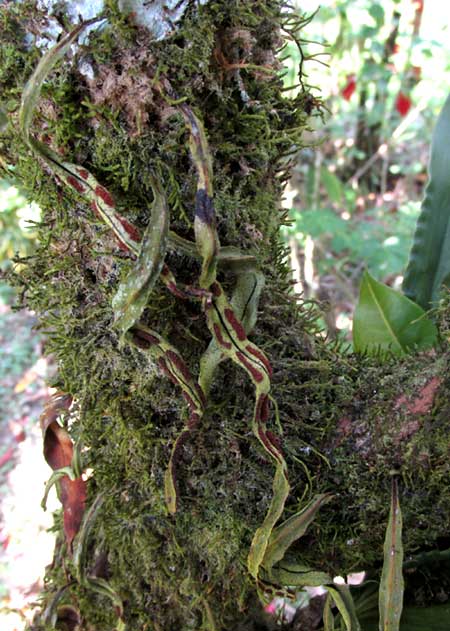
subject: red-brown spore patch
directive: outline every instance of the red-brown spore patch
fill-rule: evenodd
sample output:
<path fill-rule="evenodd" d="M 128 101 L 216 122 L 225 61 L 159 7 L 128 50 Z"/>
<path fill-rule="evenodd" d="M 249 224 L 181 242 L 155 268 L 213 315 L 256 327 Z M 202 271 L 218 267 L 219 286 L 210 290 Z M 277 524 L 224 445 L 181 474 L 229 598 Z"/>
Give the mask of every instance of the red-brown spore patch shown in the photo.
<path fill-rule="evenodd" d="M 192 381 L 192 377 L 189 369 L 182 358 L 178 354 L 171 350 L 166 351 L 166 356 L 182 375 L 185 381 L 190 382 Z"/>
<path fill-rule="evenodd" d="M 89 177 L 89 172 L 85 169 L 81 168 L 77 168 L 77 173 L 85 180 L 87 180 Z"/>
<path fill-rule="evenodd" d="M 258 437 L 266 449 L 276 460 L 280 460 L 280 455 L 277 450 L 271 442 L 266 433 L 261 426 L 258 429 Z"/>
<path fill-rule="evenodd" d="M 141 241 L 141 236 L 139 232 L 136 227 L 127 220 L 121 216 L 120 221 L 120 222 L 123 227 L 132 240 L 138 243 Z"/>
<path fill-rule="evenodd" d="M 148 348 L 153 345 L 159 345 L 159 339 L 147 331 L 144 331 L 140 329 L 132 329 L 133 337 L 136 344 L 140 341 L 144 341 L 148 344 L 143 348 Z"/>
<path fill-rule="evenodd" d="M 226 349 L 230 349 L 232 348 L 232 344 L 224 339 L 222 335 L 222 332 L 219 326 L 215 323 L 214 323 L 213 327 L 215 336 L 220 346 Z"/>
<path fill-rule="evenodd" d="M 269 417 L 269 402 L 268 395 L 262 394 L 258 399 L 256 403 L 255 413 L 255 417 L 258 422 L 265 424 Z"/>
<path fill-rule="evenodd" d="M 95 194 L 103 200 L 109 207 L 113 208 L 115 207 L 115 203 L 113 198 L 109 192 L 103 187 L 101 185 L 97 185 L 95 189 Z"/>
<path fill-rule="evenodd" d="M 185 391 L 182 392 L 182 397 L 184 398 L 191 410 L 191 411 L 195 411 L 197 408 L 197 406 L 193 398 Z"/>
<path fill-rule="evenodd" d="M 264 376 L 241 352 L 236 352 L 236 356 L 244 367 L 245 367 L 256 383 L 260 383 L 264 380 Z"/>
<path fill-rule="evenodd" d="M 84 185 L 75 177 L 71 175 L 70 175 L 66 177 L 68 184 L 78 192 L 82 195 L 84 193 L 86 189 Z"/>
<path fill-rule="evenodd" d="M 260 361 L 265 367 L 270 378 L 271 378 L 273 373 L 271 365 L 264 353 L 252 344 L 248 344 L 245 350 L 252 355 L 259 359 Z"/>
<path fill-rule="evenodd" d="M 269 430 L 266 433 L 266 434 L 268 438 L 274 447 L 277 451 L 282 452 L 282 447 L 281 442 L 279 437 Z"/>
<path fill-rule="evenodd" d="M 196 391 L 198 397 L 201 402 L 203 409 L 206 405 L 206 398 L 204 393 L 202 389 L 198 384 L 194 384 L 194 387 Z"/>
<path fill-rule="evenodd" d="M 233 310 L 229 308 L 225 308 L 224 313 L 225 317 L 235 332 L 239 340 L 242 341 L 246 340 L 246 334 L 244 329 L 242 325 L 235 315 Z"/>

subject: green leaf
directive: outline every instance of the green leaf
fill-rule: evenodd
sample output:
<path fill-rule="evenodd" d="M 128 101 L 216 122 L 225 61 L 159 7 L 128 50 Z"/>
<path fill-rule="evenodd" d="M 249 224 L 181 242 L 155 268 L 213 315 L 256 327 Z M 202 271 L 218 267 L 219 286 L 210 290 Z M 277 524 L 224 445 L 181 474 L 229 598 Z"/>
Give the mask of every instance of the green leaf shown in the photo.
<path fill-rule="evenodd" d="M 260 568 L 262 564 L 271 534 L 275 524 L 281 516 L 290 489 L 285 470 L 285 466 L 284 462 L 280 462 L 277 466 L 272 486 L 273 494 L 269 509 L 263 523 L 257 530 L 253 538 L 248 556 L 247 563 L 249 573 L 257 580 Z"/>
<path fill-rule="evenodd" d="M 335 627 L 334 622 L 334 617 L 331 609 L 331 605 L 332 599 L 330 593 L 328 593 L 325 602 L 324 606 L 323 615 L 324 631 L 334 631 Z"/>
<path fill-rule="evenodd" d="M 357 619 L 355 607 L 351 593 L 347 585 L 341 585 L 329 586 L 329 585 L 325 587 L 332 598 L 344 622 L 347 631 L 360 631 L 361 629 L 358 619 Z"/>
<path fill-rule="evenodd" d="M 389 517 L 384 546 L 384 559 L 379 591 L 380 631 L 399 631 L 400 619 L 402 613 L 404 585 L 402 565 L 403 561 L 402 530 L 402 518 L 398 495 L 397 481 L 392 479 L 392 493 Z"/>
<path fill-rule="evenodd" d="M 381 350 L 388 350 L 397 354 L 407 353 L 414 349 L 420 350 L 430 347 L 437 342 L 437 330 L 435 325 L 425 314 L 423 309 L 400 293 L 377 281 L 366 271 L 361 282 L 359 301 L 355 311 L 353 326 L 353 340 L 355 352 L 377 353 Z"/>
<path fill-rule="evenodd" d="M 311 502 L 299 512 L 295 514 L 273 530 L 268 541 L 262 564 L 267 571 L 270 571 L 274 564 L 281 560 L 284 556 L 288 548 L 298 539 L 303 536 L 315 517 L 320 507 L 328 502 L 332 499 L 332 495 L 328 494 L 321 494 L 315 496 Z"/>
<path fill-rule="evenodd" d="M 369 13 L 371 17 L 375 20 L 377 27 L 381 27 L 384 23 L 385 13 L 383 8 L 381 4 L 375 3 L 374 3 L 370 6 L 369 11 Z"/>
<path fill-rule="evenodd" d="M 409 262 L 403 282 L 403 289 L 406 295 L 426 310 L 438 300 L 440 288 L 443 284 L 450 287 L 450 95 L 449 95 L 440 114 L 434 131 L 431 148 L 431 156 L 429 168 L 429 179 L 420 215 L 418 220 Z"/>
<path fill-rule="evenodd" d="M 259 578 L 272 584 L 276 584 L 281 587 L 301 587 L 305 586 L 316 587 L 332 583 L 333 579 L 330 575 L 324 572 L 314 570 L 307 566 L 290 561 L 284 560 L 267 572 L 264 568 L 260 569 Z"/>
<path fill-rule="evenodd" d="M 162 269 L 167 248 L 169 225 L 169 212 L 166 200 L 160 184 L 156 179 L 152 177 L 152 186 L 154 197 L 151 214 L 151 218 L 143 237 L 138 258 L 127 278 L 120 284 L 116 294 L 113 299 L 112 304 L 115 316 L 114 326 L 123 334 L 139 320 L 148 302 L 150 295 Z"/>

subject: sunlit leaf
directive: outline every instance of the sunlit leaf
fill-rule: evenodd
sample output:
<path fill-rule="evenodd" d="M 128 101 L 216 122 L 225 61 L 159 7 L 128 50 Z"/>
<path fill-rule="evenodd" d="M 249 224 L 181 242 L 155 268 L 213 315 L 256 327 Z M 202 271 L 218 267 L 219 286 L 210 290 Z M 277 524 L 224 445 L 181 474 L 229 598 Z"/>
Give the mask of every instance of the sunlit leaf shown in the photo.
<path fill-rule="evenodd" d="M 379 593 L 380 631 L 398 631 L 402 612 L 404 584 L 402 567 L 403 559 L 402 532 L 402 517 L 399 503 L 397 481 L 392 479 L 392 493 L 389 517 L 384 546 L 384 560 Z"/>
<path fill-rule="evenodd" d="M 426 309 L 436 302 L 442 285 L 450 286 L 450 95 L 446 101 L 437 122 L 433 136 L 429 169 L 429 179 L 420 215 L 418 220 L 409 262 L 404 278 L 403 289 L 407 296 Z"/>
<path fill-rule="evenodd" d="M 355 311 L 353 326 L 353 341 L 355 351 L 360 352 L 376 353 L 382 350 L 388 350 L 397 354 L 403 354 L 415 349 L 419 350 L 431 347 L 437 340 L 437 330 L 435 325 L 425 314 L 423 309 L 400 293 L 377 281 L 366 271 L 361 282 L 359 301 Z"/>
<path fill-rule="evenodd" d="M 284 556 L 288 548 L 298 539 L 303 536 L 315 517 L 320 507 L 332 499 L 332 495 L 328 494 L 321 494 L 315 496 L 311 502 L 299 512 L 291 517 L 279 526 L 273 530 L 268 542 L 263 561 L 263 565 L 266 570 L 270 570 L 274 564 L 281 560 Z"/>

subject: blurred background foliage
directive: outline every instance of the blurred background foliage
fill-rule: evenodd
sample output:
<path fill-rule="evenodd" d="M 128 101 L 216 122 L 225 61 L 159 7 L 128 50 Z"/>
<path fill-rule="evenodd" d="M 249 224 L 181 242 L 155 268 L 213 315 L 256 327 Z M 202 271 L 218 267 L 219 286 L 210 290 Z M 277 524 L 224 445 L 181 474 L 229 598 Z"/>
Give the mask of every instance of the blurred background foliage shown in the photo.
<path fill-rule="evenodd" d="M 29 203 L 17 187 L 13 185 L 12 180 L 8 179 L 0 179 L 0 270 L 5 271 L 11 268 L 15 257 L 26 257 L 31 255 L 36 245 L 36 225 L 40 218 L 40 210 L 35 203 Z M 10 302 L 14 296 L 11 288 L 2 283 L 0 287 L 0 302 L 5 303 Z"/>
<path fill-rule="evenodd" d="M 312 119 L 309 139 L 311 146 L 301 151 L 294 167 L 294 176 L 286 190 L 284 205 L 291 210 L 292 225 L 284 232 L 290 244 L 292 264 L 297 290 L 307 298 L 321 301 L 324 308 L 324 328 L 331 337 L 343 336 L 349 339 L 353 312 L 362 273 L 367 267 L 377 279 L 396 288 L 400 286 L 407 261 L 424 188 L 432 130 L 448 92 L 450 65 L 450 48 L 448 44 L 450 5 L 431 0 L 325 0 L 320 4 L 312 0 L 296 0 L 298 11 L 317 12 L 307 28 L 306 41 L 289 41 L 285 51 L 287 72 L 283 80 L 290 94 L 296 94 L 301 88 L 298 77 L 300 67 L 306 73 L 303 82 L 317 89 L 312 93 L 322 98 L 327 109 L 321 119 Z"/>

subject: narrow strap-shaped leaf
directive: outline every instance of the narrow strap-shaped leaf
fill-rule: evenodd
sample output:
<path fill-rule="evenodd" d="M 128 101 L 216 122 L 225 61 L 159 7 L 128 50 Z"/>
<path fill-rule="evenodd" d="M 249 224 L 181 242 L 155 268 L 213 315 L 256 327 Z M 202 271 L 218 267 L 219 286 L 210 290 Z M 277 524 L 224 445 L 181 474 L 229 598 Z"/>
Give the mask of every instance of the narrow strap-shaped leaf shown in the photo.
<path fill-rule="evenodd" d="M 87 570 L 88 548 L 89 538 L 99 512 L 104 501 L 104 492 L 97 495 L 94 501 L 84 515 L 78 535 L 75 541 L 74 548 L 73 558 L 77 579 L 82 584 L 87 575 Z"/>
<path fill-rule="evenodd" d="M 265 282 L 264 275 L 255 268 L 255 263 L 253 257 L 244 257 L 243 264 L 238 264 L 238 258 L 226 259 L 228 268 L 236 275 L 236 282 L 230 304 L 237 318 L 241 323 L 247 336 L 252 331 L 257 319 L 257 312 L 260 298 Z M 200 371 L 199 382 L 205 394 L 209 393 L 215 371 L 220 362 L 226 357 L 214 336 L 200 361 Z M 218 257 L 218 263 L 225 265 L 225 260 Z"/>
<path fill-rule="evenodd" d="M 152 177 L 151 183 L 154 199 L 152 206 L 150 221 L 145 231 L 141 244 L 139 255 L 135 264 L 126 279 L 120 284 L 112 303 L 115 314 L 114 326 L 123 334 L 138 321 L 148 302 L 150 295 L 163 267 L 167 248 L 169 224 L 169 211 L 164 193 L 157 179 Z"/>
<path fill-rule="evenodd" d="M 198 251 L 202 257 L 202 269 L 199 282 L 201 288 L 208 289 L 216 279 L 217 259 L 220 248 L 220 242 L 217 234 L 215 213 L 213 199 L 213 183 L 212 159 L 203 124 L 190 107 L 183 103 L 178 107 L 190 132 L 189 146 L 192 160 L 197 170 L 198 177 L 195 210 L 194 229 Z"/>
<path fill-rule="evenodd" d="M 128 341 L 143 352 L 153 356 L 164 375 L 168 377 L 173 383 L 181 388 L 183 397 L 188 405 L 189 413 L 188 421 L 174 443 L 164 480 L 166 504 L 170 513 L 174 514 L 177 510 L 178 498 L 176 479 L 176 462 L 182 446 L 189 435 L 197 426 L 203 416 L 206 402 L 202 389 L 192 376 L 188 367 L 181 356 L 175 348 L 155 332 L 140 323 L 131 328 L 127 335 Z"/>
<path fill-rule="evenodd" d="M 332 586 L 328 585 L 324 586 L 331 596 L 345 624 L 347 631 L 362 631 L 357 617 L 354 602 L 349 589 L 347 585 L 336 585 Z"/>
<path fill-rule="evenodd" d="M 412 248 L 403 283 L 403 289 L 406 295 L 427 310 L 436 303 L 442 283 L 450 287 L 450 95 L 449 95 L 440 114 L 433 134 L 429 172 L 429 180 L 427 185 L 420 215 L 418 220 Z"/>
<path fill-rule="evenodd" d="M 88 559 L 89 541 L 94 525 L 104 501 L 104 494 L 100 493 L 96 498 L 84 516 L 82 524 L 76 541 L 73 558 L 78 581 L 83 586 L 110 599 L 115 609 L 118 618 L 118 622 L 116 626 L 116 631 L 125 631 L 125 625 L 122 619 L 123 613 L 123 604 L 121 599 L 117 593 L 109 583 L 104 579 L 97 577 L 90 576 L 88 573 Z"/>
<path fill-rule="evenodd" d="M 249 571 L 253 577 L 257 578 L 271 532 L 282 514 L 285 502 L 289 493 L 289 484 L 287 478 L 287 467 L 282 453 L 275 438 L 266 431 L 266 425 L 269 414 L 269 397 L 272 368 L 265 354 L 255 345 L 248 340 L 245 330 L 228 301 L 220 284 L 216 280 L 211 287 L 211 298 L 205 301 L 205 310 L 207 318 L 207 325 L 224 355 L 231 359 L 245 370 L 253 382 L 255 389 L 255 404 L 252 425 L 253 431 L 268 455 L 274 460 L 276 468 L 273 484 L 273 496 L 263 523 L 256 531 L 253 539 L 248 557 L 248 565 Z"/>
<path fill-rule="evenodd" d="M 321 494 L 315 496 L 301 511 L 293 515 L 279 526 L 273 530 L 269 540 L 263 561 L 264 568 L 269 571 L 275 563 L 282 560 L 288 548 L 298 539 L 303 536 L 314 519 L 320 507 L 327 503 L 332 499 L 332 495 L 328 494 Z"/>
<path fill-rule="evenodd" d="M 259 572 L 264 556 L 269 538 L 272 531 L 282 514 L 286 500 L 289 494 L 290 489 L 285 468 L 282 463 L 278 463 L 276 469 L 272 487 L 272 499 L 268 511 L 262 524 L 254 534 L 247 560 L 247 565 L 249 572 L 255 579 L 258 578 Z"/>
<path fill-rule="evenodd" d="M 402 531 L 402 516 L 399 501 L 397 480 L 393 477 L 390 511 L 384 546 L 384 559 L 379 592 L 380 631 L 398 631 L 400 627 L 400 618 L 402 613 L 404 584 L 402 568 L 403 560 Z"/>
<path fill-rule="evenodd" d="M 331 607 L 332 599 L 331 595 L 332 594 L 328 593 L 325 600 L 323 614 L 324 631 L 334 631 L 335 627 L 334 622 L 334 618 Z"/>
<path fill-rule="evenodd" d="M 388 351 L 398 354 L 404 354 L 413 349 L 423 349 L 431 346 L 437 342 L 437 330 L 435 325 L 426 315 L 422 308 L 400 293 L 377 281 L 366 271 L 363 276 L 360 289 L 360 296 L 355 312 L 353 326 L 353 340 L 355 351 L 360 352 L 377 353 L 381 350 Z"/>
<path fill-rule="evenodd" d="M 73 482 L 77 477 L 72 467 L 71 466 L 67 466 L 53 472 L 46 484 L 43 498 L 41 502 L 41 507 L 45 512 L 47 501 L 48 495 L 52 487 L 62 478 L 66 476 Z"/>
<path fill-rule="evenodd" d="M 47 145 L 34 138 L 31 134 L 31 124 L 44 81 L 56 64 L 65 54 L 71 45 L 85 28 L 102 18 L 95 18 L 79 25 L 61 39 L 57 44 L 45 53 L 26 85 L 23 92 L 19 120 L 23 138 L 32 151 L 45 160 L 52 171 L 70 188 L 85 199 L 114 232 L 120 243 L 126 249 L 137 255 L 139 251 L 140 236 L 136 228 L 116 211 L 114 198 L 94 177 L 86 168 L 75 165 L 63 160 L 60 156 Z"/>
<path fill-rule="evenodd" d="M 62 37 L 59 42 L 43 55 L 32 75 L 31 79 L 27 83 L 22 94 L 22 102 L 19 117 L 20 126 L 24 134 L 24 139 L 28 142 L 30 137 L 29 133 L 31 124 L 43 84 L 48 75 L 59 60 L 62 59 L 70 47 L 84 29 L 104 18 L 97 17 L 79 24 L 68 34 Z"/>

